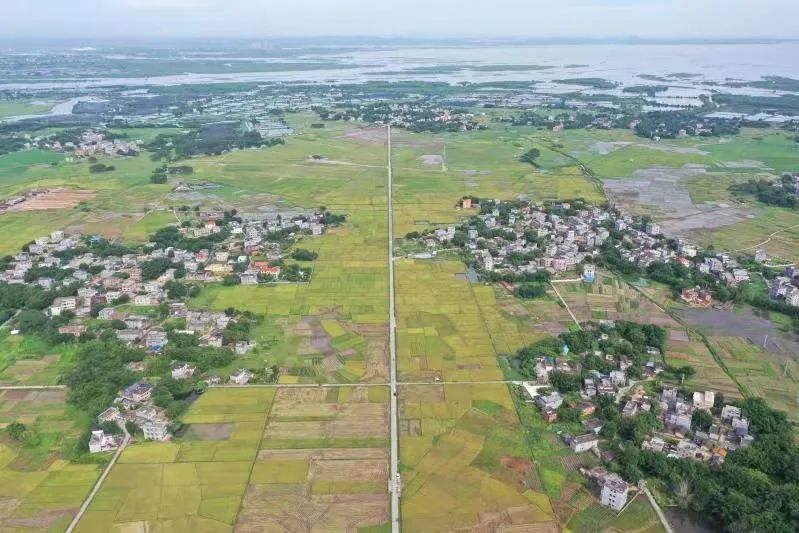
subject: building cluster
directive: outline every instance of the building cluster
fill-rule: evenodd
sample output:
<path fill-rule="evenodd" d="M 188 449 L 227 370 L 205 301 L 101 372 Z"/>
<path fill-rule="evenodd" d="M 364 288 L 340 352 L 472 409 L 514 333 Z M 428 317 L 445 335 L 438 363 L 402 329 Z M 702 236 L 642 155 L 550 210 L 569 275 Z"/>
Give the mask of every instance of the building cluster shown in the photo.
<path fill-rule="evenodd" d="M 168 303 L 170 316 L 186 319 L 188 332 L 199 335 L 203 345 L 216 346 L 221 342 L 221 333 L 232 319 L 223 313 L 189 311 L 181 298 L 170 298 L 169 289 L 174 281 L 199 282 L 218 282 L 234 276 L 244 285 L 281 280 L 283 274 L 279 263 L 288 256 L 287 248 L 303 235 L 321 236 L 325 230 L 323 214 L 314 214 L 281 218 L 279 213 L 272 222 L 244 223 L 236 220 L 222 221 L 210 218 L 200 227 L 184 227 L 179 230 L 187 241 L 225 231 L 229 234 L 218 242 L 208 241 L 210 247 L 194 251 L 176 247 L 160 247 L 151 245 L 117 254 L 94 253 L 91 245 L 100 245 L 104 239 L 56 231 L 47 236 L 37 238 L 22 251 L 9 259 L 0 275 L 0 282 L 36 286 L 59 293 L 47 310 L 50 317 L 58 317 L 70 312 L 71 324 L 61 327 L 61 333 L 78 336 L 86 331 L 85 322 L 96 312 L 99 319 L 121 321 L 126 328 L 117 330 L 119 340 L 157 352 L 167 343 L 166 335 L 155 322 L 136 310 Z M 298 269 L 295 281 L 302 281 L 307 275 L 306 269 Z M 279 241 L 270 240 L 271 233 L 283 230 Z M 161 265 L 153 276 L 152 263 Z M 129 304 L 120 311 L 119 304 Z"/>
<path fill-rule="evenodd" d="M 48 144 L 47 148 L 56 151 L 70 152 L 73 157 L 78 159 L 96 156 L 135 156 L 139 154 L 144 143 L 140 140 L 132 141 L 121 139 L 109 139 L 105 133 L 90 130 L 84 132 L 81 136 L 78 142 L 67 141 L 63 142 L 56 140 Z"/>
<path fill-rule="evenodd" d="M 232 319 L 223 313 L 189 311 L 184 301 L 169 301 L 168 285 L 175 280 L 178 267 L 188 268 L 202 252 L 193 253 L 182 250 L 150 248 L 143 252 L 104 257 L 88 251 L 68 256 L 59 253 L 79 248 L 84 242 L 80 235 L 66 235 L 61 231 L 55 231 L 48 237 L 38 238 L 28 246 L 28 251 L 17 254 L 6 271 L 0 274 L 0 280 L 10 284 L 23 283 L 72 295 L 55 297 L 46 312 L 53 318 L 70 313 L 70 323 L 61 327 L 59 333 L 78 337 L 87 331 L 86 324 L 95 311 L 98 319 L 118 322 L 125 326 L 115 330 L 119 340 L 154 353 L 160 352 L 168 342 L 167 334 L 157 321 L 136 310 L 168 303 L 170 316 L 187 319 L 187 333 L 198 335 L 201 345 L 221 347 L 221 333 Z M 144 279 L 142 267 L 146 263 L 158 259 L 170 260 L 172 266 L 155 279 Z"/>
<path fill-rule="evenodd" d="M 769 288 L 770 296 L 774 299 L 783 300 L 788 305 L 794 307 L 799 307 L 799 269 L 795 266 L 788 266 L 785 270 L 782 276 L 777 277 L 769 282 Z"/>
<path fill-rule="evenodd" d="M 641 444 L 643 449 L 659 452 L 673 458 L 689 458 L 717 464 L 722 463 L 729 452 L 749 445 L 755 440 L 749 431 L 749 422 L 742 414 L 740 408 L 732 405 L 724 405 L 721 409 L 719 416 L 712 415 L 713 422 L 707 430 L 697 428 L 692 426 L 695 411 L 704 411 L 710 414 L 715 405 L 716 396 L 713 391 L 695 392 L 689 397 L 684 397 L 675 387 L 665 387 L 661 394 L 660 403 L 664 427 L 664 431 L 657 435 L 652 435 Z"/>
<path fill-rule="evenodd" d="M 419 131 L 467 131 L 481 128 L 473 113 L 456 112 L 449 108 L 442 106 L 416 102 L 388 103 L 383 102 L 358 104 L 331 111 L 320 111 L 320 117 L 325 120 L 363 121 L 383 125 L 387 125 Z"/>
<path fill-rule="evenodd" d="M 619 250 L 622 258 L 643 267 L 659 261 L 676 260 L 679 254 L 667 246 L 659 225 L 654 223 L 642 225 L 632 217 L 611 210 L 584 204 L 577 205 L 567 202 L 550 204 L 546 206 L 531 204 L 519 205 L 518 201 L 508 209 L 503 209 L 501 200 L 492 200 L 493 209 L 487 212 L 483 210 L 475 216 L 480 227 L 472 221 L 463 228 L 467 237 L 465 246 L 472 252 L 481 268 L 488 271 L 516 274 L 545 270 L 554 274 L 577 269 L 586 260 L 598 255 L 603 244 L 611 237 L 611 230 L 624 234 Z M 449 245 L 456 235 L 457 227 L 438 230 L 426 237 L 425 243 L 432 248 L 442 245 Z M 476 210 L 479 206 L 475 200 L 467 198 L 460 203 L 463 210 Z M 593 265 L 585 265 L 585 281 L 593 281 L 595 273 Z"/>
<path fill-rule="evenodd" d="M 666 386 L 659 396 L 650 396 L 640 383 L 624 388 L 624 382 L 620 373 L 614 376 L 618 385 L 613 385 L 614 378 L 606 379 L 601 394 L 613 395 L 623 418 L 633 418 L 640 414 L 652 412 L 657 413 L 663 423 L 663 430 L 654 431 L 641 443 L 641 449 L 662 453 L 670 458 L 698 460 L 716 465 L 723 463 L 728 453 L 740 448 L 751 445 L 754 441 L 749 422 L 738 406 L 726 405 L 717 410 L 715 393 L 711 391 L 698 391 L 686 396 L 674 387 Z M 584 430 L 583 434 L 560 433 L 561 437 L 575 454 L 591 452 L 604 460 L 612 459 L 613 451 L 600 451 L 600 434 L 605 422 L 600 418 L 593 417 L 596 407 L 586 390 L 594 388 L 597 382 L 587 378 L 581 394 L 582 402 L 569 401 L 557 392 L 551 392 L 545 385 L 525 383 L 524 387 L 540 410 L 545 421 L 551 423 L 557 421 L 557 411 L 564 403 L 579 411 Z M 629 486 L 617 475 L 608 473 L 603 467 L 580 471 L 595 483 L 600 490 L 602 504 L 618 511 L 626 505 Z M 697 411 L 705 411 L 712 420 L 709 427 L 697 425 L 694 415 Z"/>
<path fill-rule="evenodd" d="M 420 236 L 428 251 L 460 244 L 471 252 L 477 264 L 483 271 L 519 275 L 531 272 L 544 271 L 554 274 L 582 269 L 583 281 L 595 281 L 596 269 L 592 262 L 612 235 L 621 239 L 615 246 L 622 259 L 643 268 L 662 262 L 676 262 L 698 273 L 713 277 L 718 284 L 734 287 L 751 280 L 751 274 L 731 254 L 722 252 L 704 253 L 697 245 L 681 240 L 671 244 L 663 234 L 660 224 L 642 221 L 610 209 L 566 202 L 549 204 L 545 206 L 508 201 L 506 206 L 499 200 L 490 200 L 492 210 L 481 209 L 477 199 L 465 198 L 458 205 L 464 211 L 475 211 L 464 225 L 437 229 Z M 790 266 L 783 276 L 772 282 L 772 298 L 783 298 L 789 306 L 799 306 L 799 270 Z M 681 299 L 692 306 L 708 307 L 713 304 L 711 291 L 697 287 L 684 290 Z M 753 259 L 760 264 L 767 261 L 767 253 L 757 249 Z"/>
<path fill-rule="evenodd" d="M 120 391 L 113 404 L 98 415 L 97 420 L 98 424 L 114 423 L 121 427 L 126 427 L 129 423 L 142 430 L 145 440 L 163 441 L 169 439 L 169 428 L 170 422 L 163 409 L 156 406 L 153 402 L 152 397 L 154 386 L 146 381 L 140 381 Z M 95 452 L 91 447 L 94 440 L 108 440 L 109 436 L 95 430 L 90 438 L 90 451 Z M 107 451 L 107 449 L 99 449 L 96 451 Z M 117 446 L 119 441 L 117 436 Z"/>
<path fill-rule="evenodd" d="M 54 231 L 48 236 L 38 238 L 23 251 L 15 255 L 5 271 L 0 273 L 0 282 L 32 284 L 51 290 L 79 285 L 75 295 L 56 298 L 49 310 L 51 317 L 70 310 L 79 319 L 88 317 L 94 307 L 107 307 L 124 300 L 136 307 L 156 306 L 166 302 L 169 283 L 176 280 L 177 271 L 185 271 L 184 280 L 190 282 L 221 282 L 228 276 L 237 276 L 241 284 L 253 284 L 282 280 L 282 268 L 276 264 L 288 256 L 285 243 L 294 243 L 303 235 L 320 236 L 326 231 L 321 215 L 316 214 L 266 223 L 221 222 L 210 218 L 198 227 L 183 227 L 178 231 L 189 240 L 217 234 L 223 231 L 229 232 L 229 237 L 207 249 L 196 251 L 172 247 L 162 248 L 151 246 L 134 253 L 106 256 L 96 254 L 85 248 L 86 242 L 100 242 L 100 237 L 85 238 L 78 234 L 67 235 L 62 231 Z M 171 266 L 154 279 L 144 279 L 142 266 L 155 260 L 167 261 Z M 107 308 L 101 311 L 102 318 L 141 322 L 136 316 L 122 316 Z M 281 230 L 288 233 L 278 242 L 270 241 L 270 233 Z M 145 323 L 136 332 L 141 336 L 149 332 Z M 298 276 L 306 278 L 308 273 L 301 269 Z M 77 249 L 81 252 L 64 254 Z"/>

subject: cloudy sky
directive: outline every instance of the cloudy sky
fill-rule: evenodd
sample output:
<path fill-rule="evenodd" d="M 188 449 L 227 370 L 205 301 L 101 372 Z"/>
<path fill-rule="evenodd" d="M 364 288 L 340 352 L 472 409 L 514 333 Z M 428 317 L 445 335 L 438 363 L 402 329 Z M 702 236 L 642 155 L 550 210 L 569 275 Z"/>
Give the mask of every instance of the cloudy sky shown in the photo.
<path fill-rule="evenodd" d="M 475 36 L 508 37 L 613 37 L 617 36 L 719 38 L 742 37 L 799 37 L 799 3 L 795 0 L 35 0 L 0 0 L 0 38 L 115 37 L 256 37 L 337 35 L 439 37 Z"/>

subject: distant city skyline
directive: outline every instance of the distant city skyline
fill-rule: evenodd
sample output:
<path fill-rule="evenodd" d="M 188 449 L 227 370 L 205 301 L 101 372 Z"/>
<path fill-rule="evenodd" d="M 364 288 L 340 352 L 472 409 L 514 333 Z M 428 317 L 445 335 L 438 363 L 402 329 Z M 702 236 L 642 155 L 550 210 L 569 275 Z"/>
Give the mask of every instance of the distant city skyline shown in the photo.
<path fill-rule="evenodd" d="M 571 38 L 593 39 L 635 37 L 646 39 L 799 39 L 796 21 L 799 17 L 799 3 L 782 0 L 580 0 L 410 0 L 388 3 L 369 0 L 296 0 L 289 2 L 269 0 L 72 0 L 39 0 L 33 5 L 27 0 L 3 0 L 0 10 L 0 40 L 10 39 L 177 38 L 251 38 L 341 36 L 447 37 L 530 38 L 534 39 Z"/>

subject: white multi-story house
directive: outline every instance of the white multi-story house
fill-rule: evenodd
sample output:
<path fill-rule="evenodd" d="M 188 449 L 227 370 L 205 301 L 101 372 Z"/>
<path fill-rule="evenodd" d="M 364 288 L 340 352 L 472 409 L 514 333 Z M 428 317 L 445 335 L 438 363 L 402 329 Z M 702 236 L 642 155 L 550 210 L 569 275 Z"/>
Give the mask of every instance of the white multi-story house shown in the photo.
<path fill-rule="evenodd" d="M 161 441 L 165 440 L 168 436 L 167 424 L 161 420 L 153 420 L 145 423 L 142 427 L 144 434 L 144 438 L 147 440 L 152 440 Z"/>
<path fill-rule="evenodd" d="M 187 364 L 184 364 L 173 369 L 171 373 L 173 379 L 179 380 L 186 379 L 192 377 L 196 369 L 196 368 Z"/>
<path fill-rule="evenodd" d="M 581 453 L 597 447 L 598 443 L 598 439 L 596 435 L 592 433 L 581 435 L 571 438 L 570 446 L 575 453 Z"/>
<path fill-rule="evenodd" d="M 92 431 L 88 444 L 90 453 L 94 454 L 114 450 L 119 447 L 119 437 L 105 434 L 101 429 L 96 431 Z"/>
<path fill-rule="evenodd" d="M 74 311 L 77 306 L 77 299 L 74 297 L 60 297 L 54 299 L 53 303 L 50 308 L 50 312 L 51 316 L 60 316 L 63 311 Z"/>
<path fill-rule="evenodd" d="M 245 369 L 241 369 L 230 376 L 230 382 L 237 385 L 244 385 L 248 383 L 253 376 L 252 373 Z"/>
<path fill-rule="evenodd" d="M 628 492 L 629 488 L 627 483 L 619 476 L 615 474 L 609 474 L 599 481 L 601 489 L 600 500 L 603 505 L 609 507 L 617 512 L 624 508 L 627 502 Z"/>

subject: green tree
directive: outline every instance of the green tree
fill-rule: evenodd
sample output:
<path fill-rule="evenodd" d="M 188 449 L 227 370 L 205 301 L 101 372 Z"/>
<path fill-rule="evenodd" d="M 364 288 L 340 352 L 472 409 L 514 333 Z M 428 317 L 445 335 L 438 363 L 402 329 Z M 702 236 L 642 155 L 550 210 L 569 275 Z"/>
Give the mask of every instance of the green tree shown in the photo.
<path fill-rule="evenodd" d="M 537 168 L 540 167 L 536 160 L 540 157 L 541 153 L 539 149 L 533 148 L 523 154 L 519 159 L 522 163 L 527 163 Z"/>
<path fill-rule="evenodd" d="M 18 441 L 21 440 L 23 435 L 27 428 L 23 423 L 16 421 L 6 426 L 6 431 L 10 438 Z"/>
<path fill-rule="evenodd" d="M 692 416 L 691 425 L 692 429 L 700 431 L 707 432 L 710 428 L 713 423 L 713 417 L 711 413 L 704 410 L 698 409 L 693 412 Z"/>

